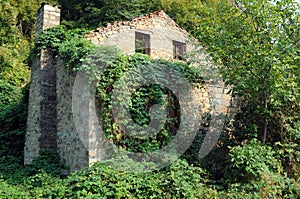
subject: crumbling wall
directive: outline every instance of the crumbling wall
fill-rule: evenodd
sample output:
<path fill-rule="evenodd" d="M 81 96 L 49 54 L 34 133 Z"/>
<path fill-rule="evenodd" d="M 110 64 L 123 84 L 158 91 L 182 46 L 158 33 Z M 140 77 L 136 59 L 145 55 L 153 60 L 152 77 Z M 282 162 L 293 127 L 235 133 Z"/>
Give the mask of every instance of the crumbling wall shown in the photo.
<path fill-rule="evenodd" d="M 107 140 L 99 134 L 98 120 L 95 111 L 95 99 L 89 88 L 84 84 L 86 83 L 84 75 L 69 71 L 61 60 L 54 56 L 55 51 L 51 49 L 46 49 L 41 51 L 40 56 L 33 60 L 30 89 L 29 104 L 24 159 L 24 164 L 30 164 L 41 150 L 51 150 L 57 152 L 65 163 L 70 166 L 70 170 L 77 170 L 83 167 L 87 167 L 91 163 L 105 159 L 106 149 L 104 145 Z M 135 31 L 150 34 L 151 50 L 150 56 L 153 58 L 161 58 L 173 61 L 173 40 L 187 43 L 187 52 L 193 52 L 196 43 L 191 41 L 187 32 L 181 28 L 170 18 L 162 11 L 136 18 L 130 22 L 118 22 L 109 24 L 105 27 L 99 28 L 92 32 L 86 35 L 86 38 L 93 41 L 96 45 L 114 45 L 121 49 L 124 53 L 131 54 L 135 53 Z M 199 106 L 196 107 L 189 119 L 200 123 L 198 115 L 211 112 L 227 114 L 233 111 L 231 95 L 227 93 L 229 90 L 224 88 L 223 82 L 219 81 L 208 75 L 205 80 L 206 84 L 202 84 L 194 85 L 192 93 Z M 59 6 L 48 4 L 43 4 L 37 16 L 37 34 L 42 30 L 59 24 L 60 11 Z M 210 71 L 211 63 L 205 58 L 208 55 L 199 53 L 195 64 L 204 71 Z"/>

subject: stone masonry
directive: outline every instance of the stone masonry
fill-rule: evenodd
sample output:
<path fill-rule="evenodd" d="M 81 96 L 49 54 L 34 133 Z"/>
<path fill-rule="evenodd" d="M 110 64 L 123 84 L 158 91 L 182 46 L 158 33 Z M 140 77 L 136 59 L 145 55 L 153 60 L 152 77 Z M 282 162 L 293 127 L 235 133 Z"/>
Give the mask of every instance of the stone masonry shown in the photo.
<path fill-rule="evenodd" d="M 29 98 L 30 104 L 28 112 L 27 130 L 24 153 L 24 163 L 29 164 L 38 154 L 42 150 L 48 150 L 57 151 L 57 113 L 56 108 L 57 104 L 56 93 L 56 61 L 53 57 L 53 53 L 52 49 L 45 49 L 40 52 L 39 58 L 35 58 L 33 61 L 32 69 L 30 95 Z M 41 8 L 39 9 L 36 22 L 36 34 L 38 34 L 41 30 L 59 25 L 60 23 L 60 6 L 43 3 Z"/>
<path fill-rule="evenodd" d="M 49 150 L 57 152 L 61 158 L 70 168 L 70 170 L 77 170 L 90 165 L 94 162 L 104 160 L 106 153 L 104 139 L 96 133 L 100 130 L 95 125 L 98 121 L 96 114 L 90 110 L 95 110 L 95 100 L 89 90 L 83 86 L 73 85 L 79 82 L 85 82 L 84 76 L 70 72 L 59 58 L 53 56 L 53 49 L 44 49 L 40 54 L 39 58 L 33 59 L 29 101 L 29 106 L 24 158 L 24 164 L 30 164 L 34 158 L 38 156 L 39 152 L 45 150 Z M 90 40 L 97 45 L 104 45 L 115 46 L 127 54 L 131 54 L 135 53 L 135 32 L 144 33 L 150 35 L 150 56 L 153 58 L 161 58 L 174 61 L 173 48 L 173 41 L 186 43 L 186 51 L 188 56 L 201 48 L 195 40 L 190 38 L 188 32 L 179 26 L 166 14 L 162 11 L 159 11 L 133 19 L 132 21 L 110 23 L 85 35 L 86 39 Z M 194 111 L 195 115 L 212 112 L 212 108 L 215 113 L 222 113 L 226 114 L 230 112 L 231 96 L 226 93 L 230 90 L 224 88 L 222 81 L 215 81 L 214 76 L 209 76 L 206 80 L 208 84 L 199 86 L 195 85 L 192 92 L 195 100 L 199 101 L 199 106 Z M 60 7 L 57 5 L 52 5 L 47 3 L 43 3 L 37 14 L 37 26 L 36 34 L 45 29 L 59 25 L 60 21 Z M 211 64 L 207 58 L 207 54 L 203 53 L 198 53 L 197 58 L 197 65 L 206 71 L 210 71 Z M 79 101 L 80 106 L 74 107 L 74 101 Z M 77 112 L 84 115 L 78 117 Z M 190 116 L 194 119 L 199 117 Z"/>
<path fill-rule="evenodd" d="M 120 49 L 125 53 L 129 54 L 133 54 L 135 51 L 135 32 L 139 32 L 151 35 L 150 36 L 151 50 L 150 56 L 153 58 L 163 58 L 169 60 L 173 60 L 173 46 L 172 41 L 174 40 L 179 41 L 184 43 L 188 43 L 187 49 L 190 50 L 192 49 L 189 43 L 188 32 L 183 29 L 170 18 L 167 14 L 162 11 L 158 11 L 150 14 L 135 18 L 131 21 L 127 21 L 119 22 L 109 23 L 104 27 L 99 28 L 90 33 L 86 35 L 86 38 L 92 40 L 96 44 L 101 45 L 105 45 L 116 46 Z"/>
<path fill-rule="evenodd" d="M 38 35 L 42 30 L 56 26 L 60 24 L 60 6 L 58 5 L 54 5 L 47 3 L 42 3 L 42 4 L 39 10 L 38 11 L 36 22 L 36 33 L 34 34 Z"/>

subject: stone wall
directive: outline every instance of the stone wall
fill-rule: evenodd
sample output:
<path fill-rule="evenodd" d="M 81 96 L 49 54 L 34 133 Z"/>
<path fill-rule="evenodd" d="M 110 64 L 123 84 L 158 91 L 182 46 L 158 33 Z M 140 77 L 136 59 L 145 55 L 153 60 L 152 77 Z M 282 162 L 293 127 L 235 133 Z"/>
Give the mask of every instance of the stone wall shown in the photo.
<path fill-rule="evenodd" d="M 189 33 L 176 24 L 174 20 L 170 18 L 167 14 L 162 11 L 159 11 L 133 19 L 132 21 L 128 21 L 109 23 L 104 27 L 101 27 L 85 35 L 85 37 L 97 45 L 102 45 L 115 46 L 120 49 L 125 53 L 130 54 L 135 54 L 135 32 L 142 32 L 150 35 L 150 42 L 151 50 L 150 57 L 155 58 L 161 58 L 173 61 L 173 41 L 179 41 L 187 44 L 186 48 L 188 61 L 193 62 L 193 65 L 201 69 L 203 72 L 204 80 L 210 85 L 200 92 L 195 88 L 195 92 L 199 93 L 206 92 L 205 96 L 214 95 L 212 102 L 217 112 L 228 113 L 233 110 L 229 110 L 231 98 L 229 91 L 229 88 L 225 88 L 220 76 L 217 74 L 210 74 L 211 71 L 217 71 L 209 56 L 196 40 L 189 36 Z"/>
<path fill-rule="evenodd" d="M 89 162 L 88 159 L 88 148 L 85 147 L 79 137 L 75 124 L 76 122 L 83 126 L 81 121 L 75 121 L 72 110 L 72 96 L 73 88 L 75 77 L 75 73 L 68 70 L 62 61 L 59 61 L 59 64 L 57 68 L 57 134 L 58 152 L 60 156 L 65 163 L 70 166 L 70 170 L 77 170 L 84 167 L 87 167 Z M 79 94 L 83 95 L 84 91 Z M 81 107 L 83 111 L 85 107 Z"/>
<path fill-rule="evenodd" d="M 53 55 L 55 52 L 51 49 L 45 49 L 41 51 L 39 56 L 33 60 L 31 78 L 29 97 L 29 106 L 27 124 L 26 136 L 24 152 L 24 164 L 30 164 L 34 158 L 38 156 L 39 152 L 43 150 L 57 151 L 57 113 L 56 108 L 57 104 L 56 93 L 56 60 Z M 37 34 L 44 29 L 58 25 L 60 22 L 60 6 L 43 3 L 37 14 L 36 26 L 36 34 Z"/>
<path fill-rule="evenodd" d="M 123 52 L 127 54 L 135 54 L 135 32 L 139 32 L 151 35 L 150 36 L 150 46 L 151 48 L 150 57 L 155 58 L 161 58 L 169 60 L 173 60 L 173 40 L 185 43 L 187 43 L 187 51 L 192 50 L 192 44 L 190 44 L 187 31 L 181 28 L 167 15 L 162 11 L 154 12 L 154 13 L 136 18 L 131 21 L 109 23 L 104 27 L 99 28 L 88 34 L 86 34 L 86 38 L 93 41 L 94 44 L 100 45 L 117 46 Z"/>
<path fill-rule="evenodd" d="M 29 101 L 29 106 L 26 137 L 24 159 L 24 164 L 30 164 L 41 150 L 51 150 L 57 152 L 65 163 L 70 166 L 70 170 L 77 170 L 83 167 L 88 167 L 91 163 L 106 159 L 107 146 L 106 143 L 108 141 L 100 132 L 98 121 L 95 110 L 95 97 L 87 86 L 84 74 L 80 72 L 77 74 L 68 70 L 63 62 L 58 58 L 54 56 L 54 51 L 50 49 L 46 49 L 41 52 L 40 57 L 33 60 Z M 201 122 L 198 116 L 207 113 L 222 113 L 227 114 L 231 112 L 230 106 L 232 103 L 231 95 L 226 93 L 230 90 L 224 88 L 224 83 L 220 81 L 218 75 L 211 75 L 210 72 L 213 66 L 206 53 L 201 51 L 201 47 L 195 41 L 191 41 L 187 32 L 181 28 L 169 17 L 162 11 L 134 19 L 130 22 L 117 22 L 98 29 L 86 35 L 86 38 L 98 45 L 115 45 L 125 53 L 132 54 L 135 52 L 135 31 L 150 34 L 151 50 L 150 56 L 153 58 L 162 58 L 173 61 L 173 40 L 187 43 L 187 52 L 192 53 L 197 45 L 198 50 L 195 65 L 204 71 L 206 84 L 202 85 L 194 85 L 192 92 L 193 94 L 193 99 L 197 101 L 199 105 L 194 111 L 190 118 Z M 52 27 L 59 24 L 60 11 L 59 6 L 48 4 L 43 4 L 37 17 L 37 33 L 46 28 Z"/>
<path fill-rule="evenodd" d="M 39 71 L 40 65 L 40 58 L 36 58 L 32 63 L 33 63 L 31 67 L 31 81 L 30 83 L 29 102 L 27 120 L 26 138 L 24 152 L 24 163 L 25 165 L 30 164 L 35 157 L 37 157 L 40 150 L 39 145 L 40 130 L 40 126 L 39 124 L 41 116 L 40 107 L 40 69 Z"/>
<path fill-rule="evenodd" d="M 40 74 L 40 113 L 41 111 L 40 120 L 40 135 L 39 140 L 40 146 L 40 150 L 44 150 L 55 151 L 57 150 L 57 113 L 56 109 L 57 105 L 56 92 L 56 70 L 57 66 L 56 59 L 53 59 L 55 51 L 54 53 L 51 49 L 46 49 L 41 51 L 41 55 Z"/>
<path fill-rule="evenodd" d="M 233 113 L 234 109 L 230 109 L 230 104 L 232 104 L 232 99 L 229 90 L 231 89 L 225 87 L 219 74 L 212 74 L 212 71 L 218 71 L 210 57 L 194 38 L 190 37 L 189 33 L 176 24 L 174 20 L 170 18 L 167 14 L 161 11 L 134 18 L 132 21 L 128 21 L 109 23 L 104 27 L 99 28 L 85 35 L 85 37 L 97 45 L 102 45 L 115 46 L 127 54 L 135 54 L 135 32 L 145 33 L 150 35 L 150 44 L 151 48 L 150 57 L 155 58 L 162 58 L 170 61 L 174 61 L 173 54 L 173 41 L 178 41 L 186 43 L 187 59 L 189 61 L 195 66 L 199 68 L 202 73 L 204 80 L 207 84 L 204 89 L 197 89 L 202 86 L 195 87 L 193 92 L 198 93 L 198 97 L 196 97 L 201 103 L 203 108 L 202 112 L 209 112 L 208 107 L 216 113 L 225 113 L 223 114 Z"/>
<path fill-rule="evenodd" d="M 25 164 L 29 164 L 38 154 L 42 150 L 57 151 L 57 113 L 56 108 L 57 104 L 56 95 L 56 61 L 53 57 L 54 52 L 50 49 L 45 49 L 40 52 L 40 57 L 33 60 L 29 98 L 29 105 L 26 136 L 24 156 Z"/>

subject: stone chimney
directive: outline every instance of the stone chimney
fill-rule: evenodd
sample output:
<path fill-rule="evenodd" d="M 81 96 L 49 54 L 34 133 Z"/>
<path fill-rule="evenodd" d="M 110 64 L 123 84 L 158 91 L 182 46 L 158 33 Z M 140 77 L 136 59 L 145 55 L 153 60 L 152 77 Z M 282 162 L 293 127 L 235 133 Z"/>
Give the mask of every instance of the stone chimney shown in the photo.
<path fill-rule="evenodd" d="M 30 86 L 28 114 L 24 155 L 24 165 L 30 164 L 34 158 L 38 156 L 41 151 L 57 151 L 57 105 L 56 82 L 56 73 L 57 61 L 54 56 L 54 51 L 51 49 L 42 49 L 39 56 L 33 59 L 31 69 L 32 69 Z M 36 37 L 42 30 L 56 26 L 60 24 L 60 6 L 47 3 L 42 3 L 41 7 L 38 11 L 36 23 Z"/>
<path fill-rule="evenodd" d="M 39 8 L 36 20 L 36 37 L 42 30 L 56 26 L 60 24 L 60 13 L 61 9 L 60 5 L 51 5 L 53 4 L 43 2 L 41 5 L 40 10 Z"/>

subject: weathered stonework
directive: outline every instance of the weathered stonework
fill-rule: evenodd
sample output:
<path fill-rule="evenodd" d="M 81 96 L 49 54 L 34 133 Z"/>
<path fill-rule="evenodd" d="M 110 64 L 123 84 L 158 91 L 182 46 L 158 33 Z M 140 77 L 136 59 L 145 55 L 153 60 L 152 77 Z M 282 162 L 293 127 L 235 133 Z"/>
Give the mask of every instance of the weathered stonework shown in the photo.
<path fill-rule="evenodd" d="M 127 54 L 135 54 L 135 32 L 139 32 L 151 35 L 150 38 L 151 48 L 150 57 L 155 58 L 161 58 L 169 60 L 173 60 L 173 40 L 182 42 L 187 44 L 187 51 L 192 50 L 192 46 L 188 37 L 188 32 L 176 24 L 167 14 L 162 11 L 159 11 L 133 19 L 132 21 L 119 22 L 109 23 L 104 27 L 99 28 L 88 34 L 86 34 L 86 38 L 92 41 L 96 44 L 99 45 L 117 46 L 123 52 Z"/>
<path fill-rule="evenodd" d="M 30 163 L 37 155 L 40 150 L 46 150 L 57 151 L 57 113 L 56 108 L 57 104 L 56 95 L 56 61 L 53 57 L 53 51 L 50 49 L 45 49 L 40 52 L 40 57 L 35 59 L 33 63 L 31 79 L 31 85 L 29 101 L 30 104 L 29 109 L 27 125 L 27 134 L 30 138 L 26 139 L 25 146 L 25 164 Z"/>
<path fill-rule="evenodd" d="M 35 157 L 37 157 L 40 150 L 39 145 L 40 130 L 40 126 L 39 124 L 41 116 L 40 107 L 40 73 L 39 66 L 40 68 L 40 59 L 37 58 L 32 62 L 31 71 L 32 69 L 30 87 L 29 100 L 30 106 L 29 104 L 28 111 L 27 126 L 26 135 L 26 139 L 24 151 L 24 164 L 30 164 Z"/>
<path fill-rule="evenodd" d="M 36 23 L 36 37 L 42 30 L 56 26 L 60 24 L 60 5 L 54 5 L 47 3 L 42 3 L 42 4 L 39 10 L 38 11 Z"/>
<path fill-rule="evenodd" d="M 78 136 L 77 130 L 75 126 L 75 122 L 80 122 L 74 120 L 72 109 L 72 94 L 75 77 L 75 74 L 67 69 L 62 61 L 60 61 L 57 70 L 57 122 L 58 152 L 60 156 L 70 167 L 71 170 L 77 170 L 84 167 L 88 167 L 88 149 L 84 146 L 82 142 Z"/>
<path fill-rule="evenodd" d="M 39 56 L 33 60 L 30 89 L 29 100 L 29 105 L 26 138 L 24 152 L 24 164 L 30 164 L 34 158 L 38 156 L 38 153 L 42 150 L 48 150 L 57 151 L 57 113 L 56 108 L 57 104 L 56 85 L 56 59 L 54 59 L 53 53 L 56 53 L 51 49 L 45 49 L 41 51 Z M 56 26 L 60 23 L 60 6 L 43 3 L 41 8 L 39 9 L 36 22 L 37 25 L 36 30 L 37 34 L 44 29 Z"/>
<path fill-rule="evenodd" d="M 50 49 L 45 49 L 40 53 L 40 57 L 33 60 L 31 80 L 30 96 L 25 148 L 25 164 L 30 164 L 40 151 L 45 150 L 49 150 L 56 151 L 64 162 L 70 166 L 70 170 L 77 170 L 83 167 L 87 167 L 94 162 L 106 159 L 106 139 L 99 134 L 98 120 L 95 111 L 95 98 L 87 87 L 84 74 L 71 72 L 66 67 L 62 60 L 52 55 L 54 52 Z M 136 18 L 131 21 L 110 23 L 87 34 L 85 37 L 97 45 L 103 45 L 116 46 L 125 53 L 130 54 L 135 53 L 135 31 L 145 33 L 150 35 L 151 50 L 150 55 L 153 58 L 161 58 L 173 61 L 173 40 L 186 43 L 186 49 L 188 54 L 193 52 L 197 48 L 196 66 L 206 71 L 210 71 L 212 64 L 208 61 L 206 52 L 199 53 L 201 48 L 195 40 L 191 40 L 187 31 L 181 28 L 169 17 L 162 11 L 160 11 Z M 194 86 L 192 91 L 194 100 L 198 101 L 199 107 L 195 107 L 194 114 L 189 116 L 191 120 L 197 118 L 204 113 L 222 113 L 227 114 L 233 111 L 230 109 L 232 102 L 231 95 L 226 93 L 230 90 L 224 88 L 223 81 L 218 81 L 212 76 L 208 75 L 205 80 L 207 84 L 199 84 Z M 37 34 L 42 30 L 59 24 L 60 9 L 59 6 L 44 3 L 40 9 L 37 18 Z"/>

